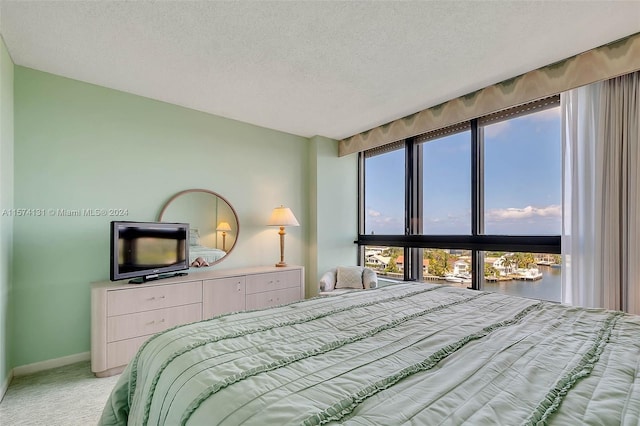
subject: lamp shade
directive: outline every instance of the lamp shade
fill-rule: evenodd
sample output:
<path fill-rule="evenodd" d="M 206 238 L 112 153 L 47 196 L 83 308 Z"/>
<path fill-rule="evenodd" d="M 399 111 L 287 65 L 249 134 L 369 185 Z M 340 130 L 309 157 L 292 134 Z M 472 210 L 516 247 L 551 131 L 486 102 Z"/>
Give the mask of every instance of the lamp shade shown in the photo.
<path fill-rule="evenodd" d="M 281 205 L 281 206 L 274 209 L 268 222 L 268 226 L 300 226 L 296 218 L 290 209 L 285 207 Z"/>
<path fill-rule="evenodd" d="M 217 231 L 230 231 L 232 230 L 228 222 L 220 222 L 217 227 L 216 230 Z"/>

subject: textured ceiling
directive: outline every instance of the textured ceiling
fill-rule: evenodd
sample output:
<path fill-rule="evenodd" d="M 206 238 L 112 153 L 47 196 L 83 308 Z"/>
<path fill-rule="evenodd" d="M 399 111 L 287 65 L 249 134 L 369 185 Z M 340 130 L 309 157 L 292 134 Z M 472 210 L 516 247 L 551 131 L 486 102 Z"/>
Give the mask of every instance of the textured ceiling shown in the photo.
<path fill-rule="evenodd" d="M 340 139 L 640 31 L 640 2 L 636 1 L 544 1 L 314 2 L 212 2 L 0 1 L 0 31 L 15 64 L 307 137 L 319 135 Z"/>

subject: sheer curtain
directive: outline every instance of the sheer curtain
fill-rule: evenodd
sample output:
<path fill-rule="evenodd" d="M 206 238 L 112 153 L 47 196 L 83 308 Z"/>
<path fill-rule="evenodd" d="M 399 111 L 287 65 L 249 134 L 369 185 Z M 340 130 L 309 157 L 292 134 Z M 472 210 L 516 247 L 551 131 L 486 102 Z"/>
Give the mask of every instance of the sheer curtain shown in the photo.
<path fill-rule="evenodd" d="M 640 174 L 640 73 L 634 73 L 562 93 L 561 102 L 563 125 L 563 216 L 562 249 L 563 254 L 562 301 L 574 305 L 622 310 L 640 315 L 640 199 L 638 195 Z"/>

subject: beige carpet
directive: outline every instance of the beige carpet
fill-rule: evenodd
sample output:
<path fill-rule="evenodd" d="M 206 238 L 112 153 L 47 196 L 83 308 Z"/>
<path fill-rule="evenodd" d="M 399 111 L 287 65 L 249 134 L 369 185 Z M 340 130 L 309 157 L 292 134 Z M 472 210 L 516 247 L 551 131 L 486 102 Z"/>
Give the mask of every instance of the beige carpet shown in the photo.
<path fill-rule="evenodd" d="M 30 375 L 14 378 L 9 387 L 0 405 L 0 425 L 18 425 L 77 426 L 96 425 L 109 394 L 119 376 L 114 376 L 107 378 L 97 378 L 90 372 L 90 362 L 82 362 Z"/>

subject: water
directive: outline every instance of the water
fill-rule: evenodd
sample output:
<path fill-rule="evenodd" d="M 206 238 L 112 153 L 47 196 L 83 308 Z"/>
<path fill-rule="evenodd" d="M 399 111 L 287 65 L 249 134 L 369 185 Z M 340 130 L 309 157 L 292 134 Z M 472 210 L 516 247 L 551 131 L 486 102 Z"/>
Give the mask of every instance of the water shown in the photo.
<path fill-rule="evenodd" d="M 538 269 L 543 275 L 542 279 L 535 281 L 522 281 L 518 280 L 491 282 L 484 281 L 484 286 L 483 290 L 502 293 L 510 295 L 542 300 L 560 302 L 561 300 L 561 268 L 553 268 L 539 264 Z M 434 284 L 443 284 L 463 287 L 466 288 L 470 285 L 464 284 L 459 285 L 442 280 L 431 280 L 426 282 Z M 384 274 L 379 274 L 379 279 L 384 281 L 386 277 Z M 402 279 L 399 273 L 398 276 L 392 278 Z"/>
<path fill-rule="evenodd" d="M 543 276 L 541 280 L 533 281 L 520 281 L 516 280 L 497 282 L 490 282 L 484 281 L 484 290 L 498 292 L 510 295 L 532 298 L 536 299 L 560 302 L 561 298 L 561 268 L 553 268 L 541 265 L 537 267 Z"/>
<path fill-rule="evenodd" d="M 538 269 L 543 275 L 542 279 L 535 281 L 527 281 L 513 280 L 507 281 L 489 282 L 485 280 L 483 290 L 542 300 L 560 302 L 561 300 L 561 268 L 553 268 L 539 264 Z M 470 285 L 464 284 L 454 284 L 443 280 L 427 281 L 428 283 L 439 283 L 467 288 Z"/>

